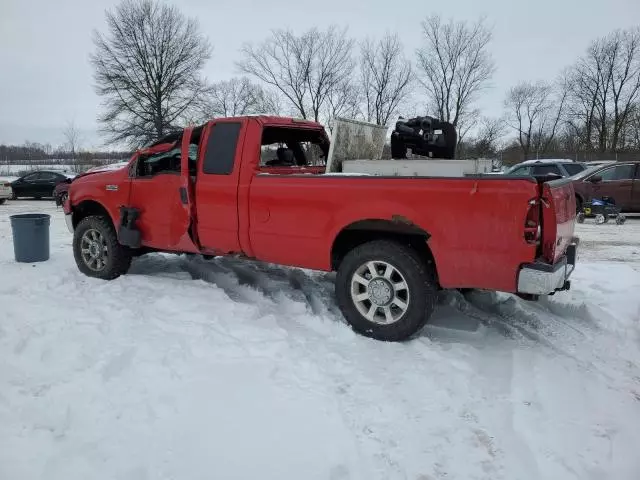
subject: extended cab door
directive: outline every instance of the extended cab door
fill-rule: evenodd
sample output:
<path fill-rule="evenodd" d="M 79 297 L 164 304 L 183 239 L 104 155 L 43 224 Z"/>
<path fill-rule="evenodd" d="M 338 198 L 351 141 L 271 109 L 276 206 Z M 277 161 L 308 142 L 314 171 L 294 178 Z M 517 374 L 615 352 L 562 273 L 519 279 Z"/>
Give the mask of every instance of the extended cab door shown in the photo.
<path fill-rule="evenodd" d="M 129 207 L 137 209 L 139 213 L 137 226 L 141 233 L 142 245 L 163 250 L 188 251 L 198 251 L 189 237 L 189 229 L 191 221 L 188 182 L 189 140 L 192 129 L 186 129 L 181 139 L 172 143 L 162 144 L 140 152 L 137 160 L 132 168 Z"/>
<path fill-rule="evenodd" d="M 197 220 L 197 230 L 198 240 L 203 252 L 216 253 L 225 253 L 240 252 L 239 229 L 239 215 L 247 215 L 239 211 L 239 182 L 247 119 L 219 119 L 209 123 L 203 133 L 201 144 L 197 177 L 195 189 Z M 255 155 L 259 155 L 259 142 L 257 142 Z"/>

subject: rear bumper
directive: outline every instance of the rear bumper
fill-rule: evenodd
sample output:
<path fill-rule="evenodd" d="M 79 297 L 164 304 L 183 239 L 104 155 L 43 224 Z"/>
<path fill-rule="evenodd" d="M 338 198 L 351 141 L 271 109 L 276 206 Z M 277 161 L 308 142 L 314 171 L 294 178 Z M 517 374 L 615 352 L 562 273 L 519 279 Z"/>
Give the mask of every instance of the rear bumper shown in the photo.
<path fill-rule="evenodd" d="M 518 274 L 518 293 L 533 295 L 548 295 L 563 290 L 568 290 L 570 287 L 568 280 L 574 269 L 577 251 L 578 239 L 574 238 L 568 247 L 566 253 L 556 264 L 552 265 L 545 263 L 539 262 L 523 265 Z"/>

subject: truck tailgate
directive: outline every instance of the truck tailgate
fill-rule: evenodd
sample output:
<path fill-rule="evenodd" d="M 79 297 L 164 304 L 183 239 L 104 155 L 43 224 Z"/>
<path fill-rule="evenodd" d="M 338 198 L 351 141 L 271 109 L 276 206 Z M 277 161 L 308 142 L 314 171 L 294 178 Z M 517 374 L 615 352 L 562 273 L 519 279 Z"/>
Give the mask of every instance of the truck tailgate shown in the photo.
<path fill-rule="evenodd" d="M 554 264 L 564 255 L 573 238 L 576 213 L 576 205 L 574 189 L 571 181 L 567 179 L 560 179 L 542 183 L 541 187 L 542 217 L 542 255 L 547 262 Z"/>

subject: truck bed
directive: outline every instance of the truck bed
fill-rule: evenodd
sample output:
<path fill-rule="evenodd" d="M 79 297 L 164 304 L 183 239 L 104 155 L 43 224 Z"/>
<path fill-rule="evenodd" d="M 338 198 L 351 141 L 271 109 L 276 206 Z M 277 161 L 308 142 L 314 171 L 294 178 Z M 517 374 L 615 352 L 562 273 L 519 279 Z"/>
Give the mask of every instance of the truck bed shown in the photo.
<path fill-rule="evenodd" d="M 340 231 L 364 220 L 382 220 L 413 225 L 425 231 L 429 237 L 428 244 L 436 261 L 439 281 L 443 288 L 472 287 L 482 285 L 487 288 L 505 291 L 516 291 L 516 272 L 523 261 L 535 261 L 538 247 L 524 240 L 524 227 L 530 201 L 538 197 L 538 183 L 531 177 L 474 176 L 458 178 L 428 177 L 337 176 L 310 175 L 256 175 L 251 183 L 249 211 L 251 246 L 255 257 L 276 263 L 287 263 L 325 270 L 331 270 L 330 244 Z"/>

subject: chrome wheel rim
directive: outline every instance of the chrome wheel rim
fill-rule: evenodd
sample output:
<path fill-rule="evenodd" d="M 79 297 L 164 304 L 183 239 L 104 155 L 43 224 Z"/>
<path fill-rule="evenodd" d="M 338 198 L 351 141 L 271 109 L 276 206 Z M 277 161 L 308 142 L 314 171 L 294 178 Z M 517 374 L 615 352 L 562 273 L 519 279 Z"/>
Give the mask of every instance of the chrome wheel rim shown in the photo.
<path fill-rule="evenodd" d="M 98 230 L 90 229 L 85 232 L 81 238 L 81 255 L 84 263 L 92 270 L 97 272 L 102 270 L 105 268 L 108 257 L 108 250 L 105 238 Z"/>
<path fill-rule="evenodd" d="M 400 320 L 407 312 L 410 301 L 410 294 L 408 285 L 404 277 L 397 268 L 387 262 L 381 261 L 370 261 L 363 264 L 353 272 L 351 283 L 351 297 L 354 305 L 362 316 L 374 323 L 382 325 L 392 324 Z"/>

